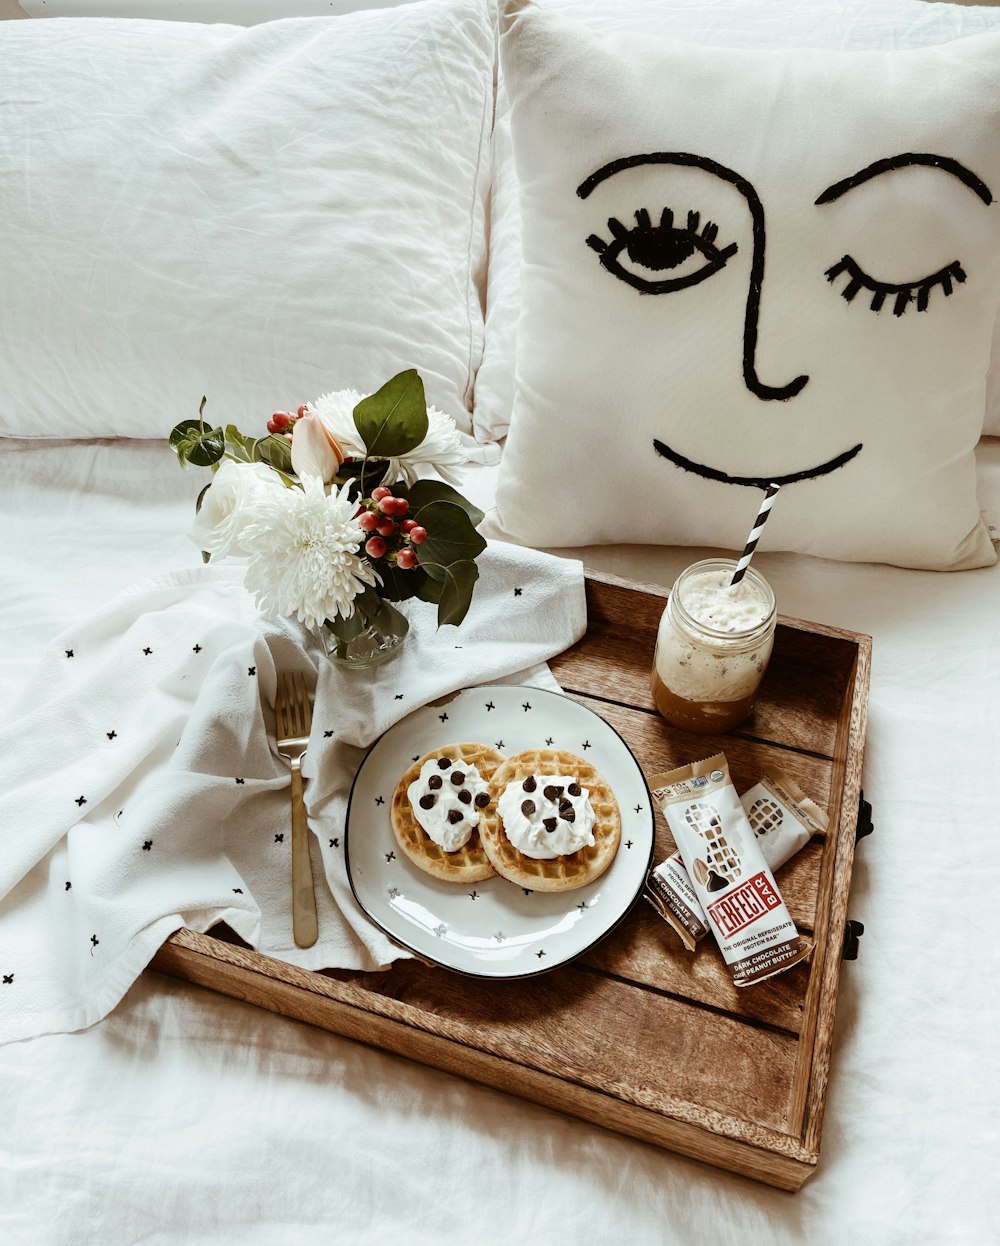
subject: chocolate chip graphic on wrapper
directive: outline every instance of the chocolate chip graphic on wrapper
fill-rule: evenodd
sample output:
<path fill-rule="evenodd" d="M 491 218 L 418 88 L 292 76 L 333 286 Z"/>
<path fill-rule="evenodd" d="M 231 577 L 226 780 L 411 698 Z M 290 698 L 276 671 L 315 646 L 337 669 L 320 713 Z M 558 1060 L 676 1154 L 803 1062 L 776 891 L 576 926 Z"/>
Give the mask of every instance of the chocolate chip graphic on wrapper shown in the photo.
<path fill-rule="evenodd" d="M 715 892 L 726 888 L 730 882 L 713 870 L 709 870 L 706 885 L 706 890 L 710 892 Z"/>

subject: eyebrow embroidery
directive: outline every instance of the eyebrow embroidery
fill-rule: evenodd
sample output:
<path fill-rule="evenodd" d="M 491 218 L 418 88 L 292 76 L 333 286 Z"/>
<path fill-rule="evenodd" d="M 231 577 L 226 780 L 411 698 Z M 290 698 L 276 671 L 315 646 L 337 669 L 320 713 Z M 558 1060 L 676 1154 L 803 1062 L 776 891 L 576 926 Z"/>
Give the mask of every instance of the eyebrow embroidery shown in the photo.
<path fill-rule="evenodd" d="M 815 202 L 816 206 L 833 202 L 847 192 L 886 172 L 909 166 L 921 166 L 937 168 L 954 176 L 971 190 L 988 206 L 994 202 L 992 193 L 981 179 L 954 159 L 930 153 L 903 153 L 878 160 L 846 178 L 835 183 L 822 192 Z"/>
<path fill-rule="evenodd" d="M 784 386 L 771 386 L 761 381 L 757 374 L 755 363 L 758 337 L 761 290 L 764 276 L 765 230 L 763 205 L 753 185 L 741 175 L 708 157 L 688 152 L 653 152 L 622 157 L 609 162 L 588 176 L 577 188 L 576 194 L 584 200 L 605 180 L 624 170 L 650 164 L 661 164 L 701 169 L 734 187 L 746 202 L 751 215 L 752 231 L 752 250 L 751 269 L 744 322 L 743 377 L 746 388 L 761 400 L 786 400 L 797 395 L 810 379 L 807 375 L 798 376 Z"/>

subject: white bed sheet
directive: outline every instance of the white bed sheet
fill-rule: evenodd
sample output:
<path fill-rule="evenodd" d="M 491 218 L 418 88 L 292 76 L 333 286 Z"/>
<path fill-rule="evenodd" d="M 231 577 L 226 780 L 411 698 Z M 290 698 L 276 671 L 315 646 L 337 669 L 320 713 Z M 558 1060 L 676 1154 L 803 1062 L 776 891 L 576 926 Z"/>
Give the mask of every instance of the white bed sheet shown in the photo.
<path fill-rule="evenodd" d="M 661 1245 L 994 1243 L 1000 1241 L 1000 960 L 991 910 L 1000 880 L 1000 568 L 943 575 L 760 553 L 783 612 L 872 633 L 875 643 L 864 788 L 874 807 L 875 833 L 858 848 L 849 914 L 865 924 L 858 962 L 844 965 L 821 1164 L 799 1194 L 787 1195 L 149 971 L 107 1020 L 82 1033 L 50 1036 L 0 1048 L 0 1240 L 7 1246 L 267 1243 L 538 1244 L 585 1242 Z M 197 562 L 199 554 L 183 535 L 201 474 L 181 474 L 164 443 L 0 443 L 0 635 L 0 704 L 7 706 L 45 646 L 69 620 L 150 573 Z M 696 551 L 609 548 L 586 553 L 588 565 L 666 585 Z M 1000 500 L 1000 441 L 979 448 L 984 494 Z M 488 502 L 493 474 L 481 469 L 468 484 L 473 496 Z"/>

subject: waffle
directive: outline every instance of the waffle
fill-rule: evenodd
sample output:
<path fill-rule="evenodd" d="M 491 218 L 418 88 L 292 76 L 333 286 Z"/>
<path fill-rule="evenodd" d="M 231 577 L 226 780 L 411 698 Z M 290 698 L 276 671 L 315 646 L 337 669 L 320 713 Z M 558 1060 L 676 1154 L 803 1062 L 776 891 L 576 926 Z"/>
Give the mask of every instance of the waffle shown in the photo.
<path fill-rule="evenodd" d="M 398 782 L 391 803 L 391 823 L 397 843 L 409 860 L 426 873 L 445 881 L 463 884 L 487 879 L 494 876 L 494 871 L 482 846 L 479 829 L 474 829 L 467 843 L 454 852 L 446 851 L 430 838 L 415 819 L 406 790 L 419 776 L 422 767 L 427 760 L 446 756 L 465 765 L 474 765 L 487 783 L 497 768 L 504 760 L 504 755 L 492 748 L 475 742 L 459 742 L 440 747 L 422 756 L 409 767 Z M 480 819 L 492 810 L 492 804 L 481 812 Z"/>
<path fill-rule="evenodd" d="M 621 837 L 621 817 L 616 799 L 607 782 L 589 762 L 569 752 L 543 748 L 523 752 L 509 758 L 497 768 L 490 782 L 491 801 L 480 820 L 481 838 L 489 860 L 498 874 L 526 889 L 547 892 L 567 891 L 591 883 L 609 867 L 617 851 Z M 572 853 L 546 860 L 531 858 L 520 852 L 506 836 L 495 802 L 508 784 L 521 781 L 530 775 L 562 775 L 574 777 L 581 786 L 590 792 L 590 802 L 597 816 L 592 832 L 596 843 Z"/>

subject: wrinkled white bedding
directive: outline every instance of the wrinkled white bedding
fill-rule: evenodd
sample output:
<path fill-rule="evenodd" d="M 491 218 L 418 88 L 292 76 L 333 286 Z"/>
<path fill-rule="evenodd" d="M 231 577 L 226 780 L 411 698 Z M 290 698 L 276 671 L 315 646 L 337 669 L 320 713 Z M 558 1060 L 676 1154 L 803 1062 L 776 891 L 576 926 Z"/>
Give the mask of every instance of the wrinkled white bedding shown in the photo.
<path fill-rule="evenodd" d="M 1000 1045 L 1000 966 L 991 907 L 1000 879 L 1000 768 L 1000 567 L 945 575 L 760 553 L 783 612 L 873 634 L 874 656 L 864 790 L 874 807 L 875 833 L 858 848 L 849 914 L 866 925 L 858 962 L 844 965 L 821 1163 L 817 1173 L 796 1196 L 781 1193 L 149 971 L 107 1020 L 81 1033 L 45 1037 L 0 1048 L 0 1238 L 7 1246 L 345 1243 L 548 1245 L 562 1242 L 689 1244 L 991 1243 L 1000 1240 Z M 0 704 L 8 705 L 45 645 L 71 619 L 153 572 L 197 564 L 200 555 L 183 534 L 201 480 L 179 472 L 164 442 L 36 443 L 0 442 Z M 666 585 L 695 552 L 618 547 L 584 552 L 587 565 Z M 990 440 L 978 452 L 985 500 L 1000 502 L 1000 441 Z M 480 468 L 466 486 L 478 501 L 490 500 L 493 472 Z M 671 1059 L 670 1034 L 663 1034 L 663 1059 Z"/>

